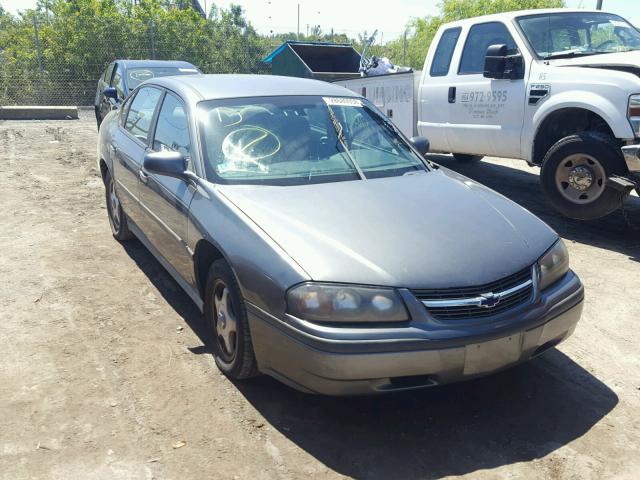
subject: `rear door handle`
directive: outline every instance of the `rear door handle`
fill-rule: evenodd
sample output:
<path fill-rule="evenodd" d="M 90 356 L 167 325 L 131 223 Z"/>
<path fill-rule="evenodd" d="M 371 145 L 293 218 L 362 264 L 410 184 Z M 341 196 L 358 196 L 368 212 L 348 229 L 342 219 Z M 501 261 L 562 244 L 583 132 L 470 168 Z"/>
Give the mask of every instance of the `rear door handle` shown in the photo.
<path fill-rule="evenodd" d="M 449 87 L 448 94 L 448 102 L 451 103 L 455 103 L 456 99 L 456 92 L 457 88 L 455 87 Z"/>
<path fill-rule="evenodd" d="M 139 170 L 139 178 L 141 182 L 147 184 L 148 182 L 149 177 L 148 174 L 143 171 L 144 170 Z"/>

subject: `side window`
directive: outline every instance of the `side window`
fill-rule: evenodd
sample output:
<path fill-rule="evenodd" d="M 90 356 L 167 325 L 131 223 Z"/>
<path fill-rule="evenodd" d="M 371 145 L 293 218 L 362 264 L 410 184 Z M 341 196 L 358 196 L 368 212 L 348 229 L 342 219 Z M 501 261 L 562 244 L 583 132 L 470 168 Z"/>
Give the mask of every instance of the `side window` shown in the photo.
<path fill-rule="evenodd" d="M 124 128 L 141 141 L 146 143 L 152 118 L 157 104 L 161 95 L 161 91 L 155 88 L 150 87 L 146 87 L 139 90 L 132 102 L 125 121 Z"/>
<path fill-rule="evenodd" d="M 116 88 L 119 97 L 124 98 L 125 96 L 123 75 L 120 67 L 117 68 L 113 77 L 111 85 L 112 87 Z"/>
<path fill-rule="evenodd" d="M 467 37 L 462 55 L 458 72 L 460 74 L 475 74 L 482 73 L 484 69 L 484 62 L 487 49 L 489 46 L 497 44 L 506 44 L 510 53 L 517 51 L 517 47 L 512 37 L 504 24 L 499 22 L 491 22 L 489 23 L 479 24 L 472 26 Z"/>
<path fill-rule="evenodd" d="M 124 126 L 130 105 L 131 105 L 133 99 L 134 99 L 135 95 L 130 95 L 122 105 L 120 108 L 120 113 L 119 111 L 120 119 L 120 123 L 123 127 Z"/>
<path fill-rule="evenodd" d="M 190 141 L 188 123 L 184 107 L 180 100 L 173 94 L 167 92 L 158 115 L 158 119 L 153 142 L 153 150 L 157 151 L 164 150 L 172 150 L 182 152 L 186 157 L 190 157 Z"/>
<path fill-rule="evenodd" d="M 103 77 L 103 81 L 107 84 L 109 84 L 111 79 L 111 77 L 113 72 L 114 64 L 112 63 L 113 64 L 109 64 L 106 69 Z"/>
<path fill-rule="evenodd" d="M 439 76 L 445 76 L 448 74 L 453 54 L 461 31 L 460 27 L 445 30 L 442 35 L 439 42 L 434 55 L 430 71 L 430 76 L 434 77 Z"/>

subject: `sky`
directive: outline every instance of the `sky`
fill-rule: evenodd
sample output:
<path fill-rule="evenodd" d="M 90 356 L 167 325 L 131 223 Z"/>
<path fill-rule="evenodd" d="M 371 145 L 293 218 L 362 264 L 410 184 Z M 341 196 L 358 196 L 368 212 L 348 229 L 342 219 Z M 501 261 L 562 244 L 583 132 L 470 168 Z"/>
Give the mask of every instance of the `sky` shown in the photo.
<path fill-rule="evenodd" d="M 366 30 L 370 33 L 377 28 L 379 32 L 377 39 L 380 43 L 402 36 L 408 21 L 412 18 L 438 14 L 438 0 L 395 0 L 391 2 L 371 0 L 198 0 L 208 9 L 213 1 L 219 7 L 228 8 L 231 3 L 240 4 L 243 8 L 248 19 L 260 33 L 265 34 L 296 31 L 298 6 L 300 4 L 300 32 L 305 34 L 307 26 L 320 25 L 323 32 L 330 32 L 332 27 L 336 33 L 345 33 L 352 38 Z M 603 0 L 603 10 L 621 15 L 640 28 L 640 0 Z M 12 13 L 33 7 L 37 0 L 0 0 L 0 5 Z M 565 0 L 569 8 L 595 8 L 596 0 Z"/>

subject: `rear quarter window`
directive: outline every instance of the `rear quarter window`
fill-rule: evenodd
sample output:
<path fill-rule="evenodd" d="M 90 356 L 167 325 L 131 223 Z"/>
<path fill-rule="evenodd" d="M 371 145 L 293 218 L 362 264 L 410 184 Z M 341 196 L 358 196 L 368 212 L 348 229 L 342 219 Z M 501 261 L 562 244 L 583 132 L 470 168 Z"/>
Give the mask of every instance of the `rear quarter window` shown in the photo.
<path fill-rule="evenodd" d="M 448 74 L 453 54 L 459 38 L 461 30 L 461 28 L 459 27 L 444 30 L 437 47 L 433 59 L 430 71 L 430 76 L 434 77 L 439 76 L 445 76 Z"/>

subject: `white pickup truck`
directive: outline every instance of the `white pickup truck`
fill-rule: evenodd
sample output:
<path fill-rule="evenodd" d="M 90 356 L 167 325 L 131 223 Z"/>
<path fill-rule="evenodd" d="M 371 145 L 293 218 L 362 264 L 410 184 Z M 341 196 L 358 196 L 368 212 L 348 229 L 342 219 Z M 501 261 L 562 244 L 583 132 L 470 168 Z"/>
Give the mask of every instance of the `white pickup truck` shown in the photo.
<path fill-rule="evenodd" d="M 475 161 L 486 155 L 522 159 L 531 165 L 540 166 L 542 188 L 553 206 L 566 216 L 579 219 L 598 218 L 618 209 L 631 190 L 640 188 L 640 32 L 621 17 L 598 11 L 555 9 L 512 12 L 467 19 L 441 26 L 431 45 L 421 72 L 358 78 L 336 82 L 368 97 L 408 136 L 420 135 L 429 138 L 432 152 L 451 153 L 460 161 Z"/>

